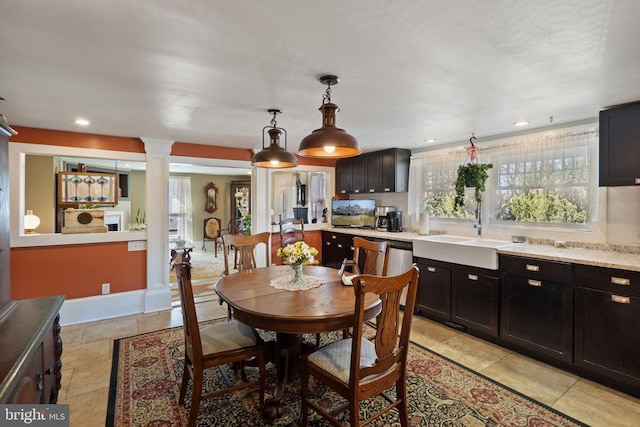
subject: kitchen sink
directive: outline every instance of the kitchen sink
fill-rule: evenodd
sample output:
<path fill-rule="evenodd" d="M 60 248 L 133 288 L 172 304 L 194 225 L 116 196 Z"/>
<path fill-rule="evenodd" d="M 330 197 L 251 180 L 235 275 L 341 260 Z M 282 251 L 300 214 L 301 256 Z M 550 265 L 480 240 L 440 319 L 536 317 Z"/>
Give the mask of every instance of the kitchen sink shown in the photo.
<path fill-rule="evenodd" d="M 426 240 L 434 242 L 452 243 L 456 243 L 465 242 L 473 239 L 469 237 L 450 235 L 436 235 L 420 238 Z"/>
<path fill-rule="evenodd" d="M 413 255 L 417 257 L 476 267 L 495 270 L 499 267 L 497 250 L 514 244 L 509 241 L 487 239 L 450 235 L 436 235 L 432 236 L 419 237 L 413 240 Z"/>

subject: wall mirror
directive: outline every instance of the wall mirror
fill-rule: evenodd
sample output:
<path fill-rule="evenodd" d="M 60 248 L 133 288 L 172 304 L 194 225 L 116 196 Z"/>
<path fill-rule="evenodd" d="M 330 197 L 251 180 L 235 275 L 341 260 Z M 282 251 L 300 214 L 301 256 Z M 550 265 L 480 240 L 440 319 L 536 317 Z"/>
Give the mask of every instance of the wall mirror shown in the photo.
<path fill-rule="evenodd" d="M 302 220 L 306 223 L 321 223 L 327 221 L 326 211 L 327 205 L 334 193 L 330 190 L 332 184 L 331 171 L 326 168 L 315 168 L 290 171 L 276 171 L 272 173 L 272 224 L 278 224 L 280 218 L 297 218 Z"/>

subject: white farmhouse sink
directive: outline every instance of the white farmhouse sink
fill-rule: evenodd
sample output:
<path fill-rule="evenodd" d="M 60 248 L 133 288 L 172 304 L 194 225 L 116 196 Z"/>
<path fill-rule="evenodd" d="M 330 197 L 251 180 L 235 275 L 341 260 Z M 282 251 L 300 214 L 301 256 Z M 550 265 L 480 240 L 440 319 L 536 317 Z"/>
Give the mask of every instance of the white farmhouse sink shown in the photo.
<path fill-rule="evenodd" d="M 436 235 L 434 236 L 426 236 L 413 239 L 413 256 L 418 257 L 464 265 L 494 270 L 499 269 L 497 249 L 514 244 L 508 241 L 485 239 L 476 239 L 469 237 L 449 235 Z"/>

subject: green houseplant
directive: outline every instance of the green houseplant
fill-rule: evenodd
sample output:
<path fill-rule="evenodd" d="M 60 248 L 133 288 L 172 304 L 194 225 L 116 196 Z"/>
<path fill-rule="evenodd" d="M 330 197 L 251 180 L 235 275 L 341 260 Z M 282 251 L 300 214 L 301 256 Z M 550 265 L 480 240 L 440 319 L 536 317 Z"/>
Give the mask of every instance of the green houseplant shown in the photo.
<path fill-rule="evenodd" d="M 494 166 L 490 163 L 486 164 L 478 163 L 467 163 L 458 167 L 457 174 L 457 178 L 455 182 L 455 187 L 456 193 L 454 205 L 456 209 L 464 205 L 465 191 L 465 187 L 475 187 L 474 197 L 477 203 L 481 203 L 482 199 L 481 194 L 486 189 L 485 184 L 488 177 L 488 170 Z"/>
<path fill-rule="evenodd" d="M 134 218 L 136 222 L 134 223 L 136 224 L 129 224 L 129 230 L 132 231 L 138 230 L 142 230 L 146 228 L 146 212 L 144 211 L 140 212 L 142 211 L 139 207 Z"/>

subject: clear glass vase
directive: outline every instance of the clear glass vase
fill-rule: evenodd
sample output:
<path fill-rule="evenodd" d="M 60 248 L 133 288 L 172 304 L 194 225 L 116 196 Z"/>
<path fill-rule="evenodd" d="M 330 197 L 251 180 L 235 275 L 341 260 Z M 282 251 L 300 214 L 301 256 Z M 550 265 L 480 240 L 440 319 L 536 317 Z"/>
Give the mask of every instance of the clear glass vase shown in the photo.
<path fill-rule="evenodd" d="M 303 282 L 304 278 L 302 266 L 301 264 L 297 264 L 295 265 L 291 265 L 291 267 L 293 271 L 292 282 L 295 283 Z"/>

